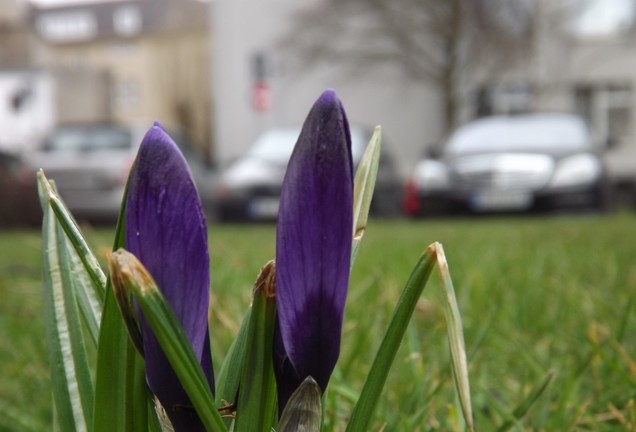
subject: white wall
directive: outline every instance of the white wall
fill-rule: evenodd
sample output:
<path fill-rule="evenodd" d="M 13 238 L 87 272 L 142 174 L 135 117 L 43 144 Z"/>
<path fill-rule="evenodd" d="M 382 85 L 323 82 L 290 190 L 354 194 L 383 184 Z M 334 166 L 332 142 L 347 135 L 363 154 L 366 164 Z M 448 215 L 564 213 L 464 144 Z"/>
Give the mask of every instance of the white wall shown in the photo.
<path fill-rule="evenodd" d="M 382 124 L 386 144 L 397 160 L 403 174 L 408 173 L 427 145 L 437 141 L 442 130 L 441 114 L 433 91 L 406 79 L 401 72 L 386 65 L 378 65 L 373 71 L 362 76 L 345 76 L 337 65 L 326 65 L 300 76 L 288 67 L 295 61 L 277 50 L 276 43 L 290 24 L 291 14 L 298 5 L 307 6 L 311 0 L 300 3 L 292 0 L 216 0 L 211 3 L 213 38 L 213 55 L 215 152 L 218 160 L 223 164 L 243 153 L 259 133 L 268 127 L 283 125 L 300 125 L 312 104 L 325 88 L 335 88 L 343 102 L 351 123 L 371 126 Z M 271 79 L 272 107 L 267 113 L 256 113 L 251 106 L 252 75 L 251 70 L 252 55 L 258 51 L 268 54 L 273 66 Z"/>
<path fill-rule="evenodd" d="M 0 148 L 16 152 L 26 152 L 37 147 L 42 139 L 53 127 L 55 121 L 54 108 L 55 93 L 53 78 L 46 73 L 28 70 L 20 70 L 8 71 L 0 71 Z M 18 99 L 22 99 L 18 106 L 14 104 Z"/>

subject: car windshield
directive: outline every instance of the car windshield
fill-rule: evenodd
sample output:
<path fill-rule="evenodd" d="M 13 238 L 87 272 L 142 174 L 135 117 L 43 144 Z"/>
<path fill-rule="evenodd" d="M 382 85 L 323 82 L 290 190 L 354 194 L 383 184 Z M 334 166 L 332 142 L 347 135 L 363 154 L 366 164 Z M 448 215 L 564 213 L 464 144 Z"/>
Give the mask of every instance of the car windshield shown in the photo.
<path fill-rule="evenodd" d="M 90 128 L 63 128 L 56 131 L 48 140 L 45 149 L 49 151 L 64 152 L 114 150 L 130 149 L 132 145 L 132 138 L 131 134 L 127 129 L 111 127 L 95 128 Z"/>
<path fill-rule="evenodd" d="M 286 164 L 290 157 L 299 134 L 299 130 L 295 129 L 273 129 L 266 132 L 259 137 L 253 147 L 249 150 L 248 155 L 257 158 L 281 164 Z"/>
<path fill-rule="evenodd" d="M 462 127 L 451 136 L 446 149 L 448 153 L 454 155 L 472 153 L 511 151 L 538 151 L 547 152 L 584 150 L 589 148 L 590 143 L 584 122 L 576 116 L 555 114 L 553 115 L 542 115 L 511 117 L 495 117 L 474 122 Z"/>
<path fill-rule="evenodd" d="M 265 160 L 279 164 L 287 164 L 300 133 L 300 129 L 293 128 L 285 129 L 272 129 L 262 134 L 248 153 L 249 156 Z M 352 146 L 352 157 L 354 161 L 358 161 L 361 157 L 369 138 L 361 129 L 351 128 Z"/>

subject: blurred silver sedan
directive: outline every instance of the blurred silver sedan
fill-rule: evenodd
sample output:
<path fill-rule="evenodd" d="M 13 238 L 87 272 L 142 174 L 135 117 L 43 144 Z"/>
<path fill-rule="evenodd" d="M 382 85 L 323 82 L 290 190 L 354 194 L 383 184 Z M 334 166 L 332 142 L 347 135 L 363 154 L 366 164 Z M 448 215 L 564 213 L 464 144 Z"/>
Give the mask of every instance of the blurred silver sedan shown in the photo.
<path fill-rule="evenodd" d="M 128 174 L 133 163 L 141 136 L 134 136 L 130 129 L 112 125 L 68 125 L 57 128 L 46 140 L 41 150 L 33 155 L 32 164 L 38 168 L 42 168 L 48 178 L 54 180 L 60 194 L 71 211 L 76 217 L 94 220 L 115 220 L 118 214 Z"/>
<path fill-rule="evenodd" d="M 482 119 L 465 125 L 452 134 L 437 157 L 426 158 L 418 162 L 405 188 L 404 210 L 408 215 L 444 214 L 461 211 L 480 212 L 517 212 L 548 209 L 600 208 L 604 205 L 605 187 L 605 169 L 584 123 L 579 117 L 567 114 L 548 113 L 514 116 L 498 116 Z"/>
<path fill-rule="evenodd" d="M 267 130 L 259 136 L 247 153 L 236 160 L 221 173 L 217 188 L 217 216 L 223 221 L 273 221 L 277 217 L 281 188 L 287 165 L 300 132 L 300 128 L 288 127 L 276 127 Z M 397 216 L 400 212 L 401 181 L 398 176 L 392 158 L 383 145 L 381 153 L 376 184 L 370 211 L 373 215 L 386 217 Z M 352 125 L 351 130 L 353 164 L 357 166 L 372 135 L 372 130 Z"/>
<path fill-rule="evenodd" d="M 129 172 L 146 129 L 145 127 L 127 127 L 108 124 L 75 124 L 60 126 L 49 135 L 43 145 L 41 150 L 31 155 L 31 165 L 37 168 L 42 168 L 48 178 L 54 180 L 64 201 L 75 217 L 93 222 L 114 222 L 118 215 Z M 167 131 L 182 151 L 186 159 L 206 210 L 212 205 L 215 180 L 215 174 L 203 157 L 187 139 L 185 135 L 178 131 Z"/>

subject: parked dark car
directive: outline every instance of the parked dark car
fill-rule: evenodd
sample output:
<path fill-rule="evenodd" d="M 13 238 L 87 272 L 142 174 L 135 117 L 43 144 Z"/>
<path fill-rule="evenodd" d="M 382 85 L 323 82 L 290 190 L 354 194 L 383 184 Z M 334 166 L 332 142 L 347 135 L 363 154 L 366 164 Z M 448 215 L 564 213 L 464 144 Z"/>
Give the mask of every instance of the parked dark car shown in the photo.
<path fill-rule="evenodd" d="M 217 214 L 222 221 L 271 221 L 276 219 L 282 183 L 288 162 L 300 132 L 299 128 L 280 128 L 269 129 L 260 136 L 246 154 L 235 161 L 221 173 L 217 190 Z M 387 217 L 400 214 L 401 183 L 397 175 L 392 158 L 383 147 L 380 160 L 376 185 L 371 210 L 372 215 Z M 372 135 L 372 130 L 355 127 L 351 127 L 353 161 L 356 168 Z"/>
<path fill-rule="evenodd" d="M 461 127 L 451 135 L 437 157 L 426 157 L 418 162 L 405 188 L 404 210 L 409 215 L 446 214 L 456 212 L 520 212 L 532 210 L 567 209 L 598 209 L 604 206 L 606 185 L 604 166 L 585 124 L 579 117 L 568 114 L 545 113 L 514 116 L 498 116 L 481 119 Z"/>
<path fill-rule="evenodd" d="M 93 222 L 114 222 L 118 215 L 127 179 L 146 128 L 132 128 L 109 124 L 74 124 L 61 126 L 54 130 L 44 143 L 43 148 L 32 156 L 32 164 L 43 169 L 49 179 L 55 180 L 59 193 L 75 217 Z M 168 131 L 169 134 L 181 148 L 190 166 L 191 171 L 205 206 L 209 205 L 213 193 L 212 176 L 208 166 L 180 132 Z"/>
<path fill-rule="evenodd" d="M 42 216 L 37 195 L 36 172 L 21 156 L 8 151 L 0 150 L 0 228 L 4 228 L 20 226 L 35 226 L 41 222 Z"/>

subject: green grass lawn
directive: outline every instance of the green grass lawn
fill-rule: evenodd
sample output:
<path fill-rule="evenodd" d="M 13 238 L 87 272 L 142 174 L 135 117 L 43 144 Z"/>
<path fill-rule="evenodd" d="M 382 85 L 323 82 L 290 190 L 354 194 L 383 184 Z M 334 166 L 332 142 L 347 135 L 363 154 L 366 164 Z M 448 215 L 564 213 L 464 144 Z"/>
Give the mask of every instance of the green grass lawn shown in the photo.
<path fill-rule="evenodd" d="M 371 221 L 351 277 L 340 359 L 331 381 L 326 401 L 326 430 L 342 430 L 366 375 L 398 297 L 420 253 L 435 240 L 444 245 L 463 318 L 476 427 L 482 431 L 496 430 L 550 372 L 555 374 L 551 384 L 521 421 L 513 422 L 511 430 L 565 431 L 570 430 L 634 430 L 636 423 L 636 305 L 633 298 L 636 294 L 636 215 L 621 215 L 536 218 L 490 218 L 423 221 Z M 41 301 L 39 232 L 0 232 L 0 430 L 48 430 L 52 413 Z M 461 421 L 453 386 L 438 277 L 433 277 L 420 301 L 389 378 L 373 424 L 373 431 L 457 430 Z M 216 226 L 210 228 L 213 302 L 211 316 L 214 361 L 218 368 L 243 316 L 258 269 L 274 254 L 274 226 Z M 97 253 L 109 249 L 111 230 L 86 231 Z"/>

